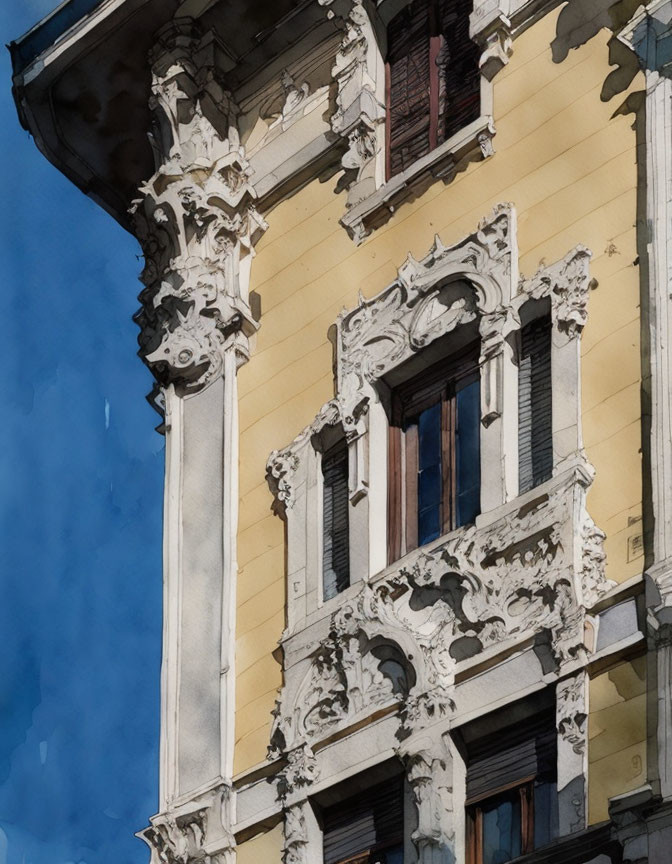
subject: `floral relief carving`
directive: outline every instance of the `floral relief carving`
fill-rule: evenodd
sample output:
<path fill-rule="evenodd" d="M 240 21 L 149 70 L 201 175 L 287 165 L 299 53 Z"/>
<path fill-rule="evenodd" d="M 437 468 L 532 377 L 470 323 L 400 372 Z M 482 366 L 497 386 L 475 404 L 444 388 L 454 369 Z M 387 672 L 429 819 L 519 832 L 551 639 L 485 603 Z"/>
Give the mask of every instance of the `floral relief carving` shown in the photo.
<path fill-rule="evenodd" d="M 140 298 L 142 307 L 135 317 L 141 329 L 139 339 L 141 355 L 161 386 L 172 383 L 187 392 L 200 389 L 222 374 L 223 350 L 234 339 L 243 358 L 246 352 L 244 341 L 257 327 L 249 308 L 247 296 L 247 276 L 254 245 L 267 226 L 253 205 L 256 194 L 249 182 L 250 170 L 238 140 L 236 106 L 218 81 L 210 37 L 201 37 L 191 25 L 175 24 L 152 54 L 152 95 L 149 103 L 154 117 L 151 137 L 157 164 L 156 173 L 141 187 L 130 211 L 145 257 Z"/>
<path fill-rule="evenodd" d="M 547 296 L 551 299 L 552 316 L 554 324 L 571 338 L 575 338 L 579 336 L 587 320 L 587 311 L 589 292 L 596 287 L 596 281 L 590 278 L 589 265 L 592 254 L 586 247 L 578 246 L 560 261 L 548 267 L 543 268 L 528 281 L 523 281 L 522 288 L 525 294 L 535 299 Z"/>

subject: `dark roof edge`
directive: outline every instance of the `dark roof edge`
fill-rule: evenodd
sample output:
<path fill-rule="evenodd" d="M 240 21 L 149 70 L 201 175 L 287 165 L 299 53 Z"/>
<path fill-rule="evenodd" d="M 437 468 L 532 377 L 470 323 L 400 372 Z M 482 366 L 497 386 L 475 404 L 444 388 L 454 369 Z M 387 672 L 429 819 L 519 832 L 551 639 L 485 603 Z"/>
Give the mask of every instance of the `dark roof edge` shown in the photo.
<path fill-rule="evenodd" d="M 19 75 L 42 53 L 59 40 L 62 36 L 82 19 L 92 13 L 104 0 L 65 0 L 56 9 L 17 40 L 10 43 L 8 47 L 10 51 L 14 75 Z"/>

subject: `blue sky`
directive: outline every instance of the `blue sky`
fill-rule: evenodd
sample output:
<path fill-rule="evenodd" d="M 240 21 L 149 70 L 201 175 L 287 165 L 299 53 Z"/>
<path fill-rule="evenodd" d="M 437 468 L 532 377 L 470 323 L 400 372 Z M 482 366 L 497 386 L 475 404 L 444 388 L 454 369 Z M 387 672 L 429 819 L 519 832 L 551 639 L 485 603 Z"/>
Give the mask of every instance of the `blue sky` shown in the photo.
<path fill-rule="evenodd" d="M 161 525 L 163 440 L 154 430 L 158 417 L 144 400 L 152 379 L 136 355 L 136 328 L 130 317 L 137 308 L 139 249 L 134 239 L 47 163 L 18 122 L 12 100 L 9 54 L 2 56 L 0 99 L 0 167 L 3 192 L 2 259 L 5 272 L 1 297 L 0 334 L 4 360 L 0 386 L 0 749 L 0 864 L 146 864 L 149 850 L 133 836 L 157 807 L 161 585 Z M 0 10 L 0 37 L 4 43 L 16 38 L 57 5 L 56 0 L 3 0 Z"/>

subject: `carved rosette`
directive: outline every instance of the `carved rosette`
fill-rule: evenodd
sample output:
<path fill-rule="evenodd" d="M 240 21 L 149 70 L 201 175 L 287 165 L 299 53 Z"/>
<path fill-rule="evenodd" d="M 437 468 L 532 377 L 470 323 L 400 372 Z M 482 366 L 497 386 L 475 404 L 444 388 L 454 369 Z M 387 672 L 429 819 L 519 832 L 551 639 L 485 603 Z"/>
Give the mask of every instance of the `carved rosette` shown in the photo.
<path fill-rule="evenodd" d="M 255 243 L 267 226 L 254 207 L 255 192 L 249 181 L 249 169 L 235 129 L 237 110 L 231 98 L 218 81 L 217 50 L 213 37 L 200 37 L 189 24 L 176 23 L 164 33 L 151 56 L 153 129 L 151 137 L 157 165 L 156 174 L 141 187 L 130 211 L 146 262 L 140 280 L 146 285 L 140 296 L 142 307 L 135 317 L 140 327 L 140 354 L 162 387 L 172 383 L 183 393 L 200 390 L 222 373 L 223 349 L 234 343 L 240 360 L 246 359 L 246 338 L 257 329 L 248 304 L 249 267 Z"/>
<path fill-rule="evenodd" d="M 200 796 L 195 801 L 190 803 L 188 811 L 178 810 L 173 813 L 162 814 L 152 819 L 152 824 L 137 835 L 147 843 L 151 851 L 151 864 L 235 864 L 235 839 L 226 826 L 231 824 L 231 790 L 229 786 L 222 785 Z"/>

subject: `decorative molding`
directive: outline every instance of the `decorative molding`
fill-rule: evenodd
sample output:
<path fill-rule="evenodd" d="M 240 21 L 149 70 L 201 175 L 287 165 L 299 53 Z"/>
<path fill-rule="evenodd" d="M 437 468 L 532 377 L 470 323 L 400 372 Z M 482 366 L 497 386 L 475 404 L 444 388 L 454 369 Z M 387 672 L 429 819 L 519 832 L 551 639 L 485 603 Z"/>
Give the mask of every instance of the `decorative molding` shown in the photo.
<path fill-rule="evenodd" d="M 580 335 L 587 320 L 587 311 L 589 292 L 597 286 L 596 280 L 590 278 L 589 265 L 592 255 L 589 249 L 578 245 L 559 262 L 541 269 L 528 281 L 523 283 L 522 290 L 532 298 L 551 297 L 553 322 L 561 332 L 565 332 L 571 339 Z"/>
<path fill-rule="evenodd" d="M 246 338 L 257 329 L 248 302 L 249 266 L 256 242 L 267 226 L 253 205 L 256 194 L 249 182 L 249 167 L 239 143 L 236 125 L 238 109 L 222 85 L 218 69 L 219 47 L 213 36 L 201 36 L 190 21 L 178 20 L 161 32 L 159 43 L 150 56 L 152 71 L 152 93 L 150 102 L 153 118 L 151 138 L 157 165 L 156 174 L 142 186 L 130 212 L 146 260 L 141 279 L 145 286 L 140 295 L 142 307 L 135 317 L 142 331 L 139 336 L 140 354 L 163 388 L 172 382 L 183 393 L 198 391 L 222 374 L 224 349 L 234 339 L 242 361 L 247 355 Z"/>
<path fill-rule="evenodd" d="M 138 833 L 138 837 L 146 842 L 151 851 L 151 864 L 235 864 L 235 840 L 228 827 L 232 824 L 231 816 L 232 790 L 228 784 L 221 784 L 215 788 L 198 796 L 186 806 L 152 818 L 150 827 Z"/>

